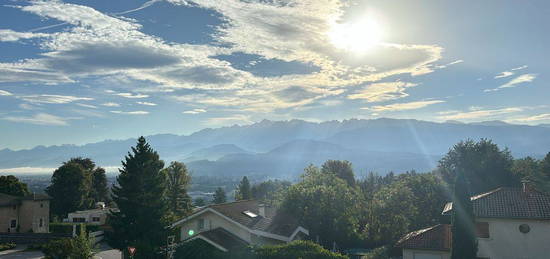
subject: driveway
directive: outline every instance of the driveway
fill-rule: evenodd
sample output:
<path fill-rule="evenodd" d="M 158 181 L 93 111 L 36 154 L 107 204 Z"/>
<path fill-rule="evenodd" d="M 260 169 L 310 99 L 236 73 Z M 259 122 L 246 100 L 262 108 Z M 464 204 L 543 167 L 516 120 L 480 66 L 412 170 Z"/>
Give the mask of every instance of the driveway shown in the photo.
<path fill-rule="evenodd" d="M 18 252 L 7 254 L 1 255 L 1 258 L 4 259 L 39 259 L 44 257 L 44 255 L 42 252 L 38 251 L 20 251 L 22 252 Z"/>
<path fill-rule="evenodd" d="M 95 259 L 121 259 L 121 253 L 119 250 L 113 249 L 106 244 L 102 243 L 100 243 L 98 248 L 96 249 L 100 251 L 93 255 Z"/>

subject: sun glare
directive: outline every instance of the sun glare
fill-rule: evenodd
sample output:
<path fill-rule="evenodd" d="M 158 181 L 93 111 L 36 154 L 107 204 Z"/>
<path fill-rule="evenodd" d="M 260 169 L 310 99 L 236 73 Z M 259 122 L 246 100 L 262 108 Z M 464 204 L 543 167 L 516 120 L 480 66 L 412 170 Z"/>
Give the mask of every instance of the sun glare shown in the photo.
<path fill-rule="evenodd" d="M 383 28 L 375 16 L 369 15 L 358 20 L 347 23 L 334 23 L 331 28 L 328 34 L 331 42 L 336 48 L 342 49 L 350 52 L 361 53 L 367 52 L 377 45 L 378 45 L 382 42 L 384 34 Z"/>

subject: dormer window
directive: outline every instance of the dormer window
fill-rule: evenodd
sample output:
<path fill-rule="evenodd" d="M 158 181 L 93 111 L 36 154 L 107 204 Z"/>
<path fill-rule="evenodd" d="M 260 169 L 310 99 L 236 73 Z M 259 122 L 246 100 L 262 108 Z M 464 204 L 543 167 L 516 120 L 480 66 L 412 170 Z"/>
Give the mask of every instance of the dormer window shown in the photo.
<path fill-rule="evenodd" d="M 243 211 L 243 214 L 247 215 L 249 217 L 254 218 L 258 216 L 258 215 L 250 211 L 246 210 L 247 211 Z"/>

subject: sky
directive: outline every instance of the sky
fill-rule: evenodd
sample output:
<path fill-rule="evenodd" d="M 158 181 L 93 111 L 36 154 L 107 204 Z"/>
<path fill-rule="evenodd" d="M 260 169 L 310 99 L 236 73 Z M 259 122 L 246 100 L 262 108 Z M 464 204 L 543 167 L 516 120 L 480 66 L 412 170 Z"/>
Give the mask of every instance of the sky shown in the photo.
<path fill-rule="evenodd" d="M 275 120 L 301 119 L 315 121 L 381 118 L 408 118 L 441 122 L 449 120 L 465 122 L 501 120 L 511 123 L 535 125 L 550 122 L 550 89 L 548 85 L 550 38 L 546 28 L 550 22 L 550 2 L 544 0 L 522 1 L 473 0 L 457 1 L 425 0 L 419 1 L 369 0 L 360 1 L 320 0 L 116 0 L 32 1 L 0 0 L 0 148 L 23 149 L 38 145 L 77 144 L 163 133 L 188 134 L 203 128 L 248 124 L 266 119 Z"/>

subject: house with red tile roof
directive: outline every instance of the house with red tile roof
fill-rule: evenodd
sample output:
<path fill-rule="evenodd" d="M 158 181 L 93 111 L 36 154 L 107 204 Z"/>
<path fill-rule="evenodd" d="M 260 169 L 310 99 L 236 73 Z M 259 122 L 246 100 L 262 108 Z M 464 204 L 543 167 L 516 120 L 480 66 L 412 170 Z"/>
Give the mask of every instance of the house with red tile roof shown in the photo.
<path fill-rule="evenodd" d="M 550 195 L 537 191 L 527 183 L 521 188 L 502 187 L 486 193 L 471 197 L 476 223 L 476 230 L 478 245 L 478 258 L 505 259 L 545 259 L 550 258 Z M 452 236 L 450 224 L 441 224 L 432 227 L 408 233 L 399 240 L 396 246 L 403 249 L 403 259 L 446 259 L 450 258 Z M 447 203 L 443 210 L 443 215 L 451 216 L 453 208 L 452 203 Z"/>
<path fill-rule="evenodd" d="M 172 228 L 179 228 L 181 235 L 181 242 L 187 242 L 199 239 L 205 241 L 215 248 L 225 252 L 229 251 L 250 245 L 255 245 L 276 244 L 289 242 L 303 238 L 309 234 L 308 230 L 300 226 L 296 219 L 277 210 L 254 200 L 247 200 L 227 203 L 211 205 L 197 209 L 193 214 L 172 224 Z"/>

